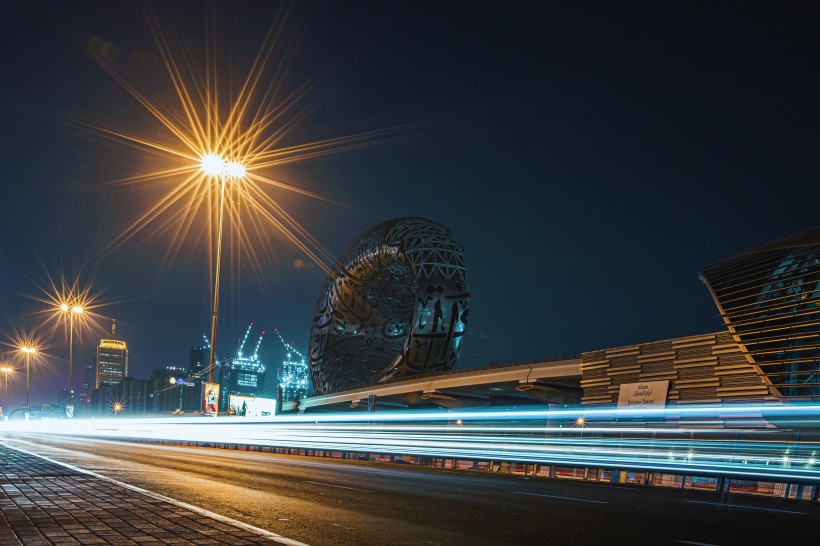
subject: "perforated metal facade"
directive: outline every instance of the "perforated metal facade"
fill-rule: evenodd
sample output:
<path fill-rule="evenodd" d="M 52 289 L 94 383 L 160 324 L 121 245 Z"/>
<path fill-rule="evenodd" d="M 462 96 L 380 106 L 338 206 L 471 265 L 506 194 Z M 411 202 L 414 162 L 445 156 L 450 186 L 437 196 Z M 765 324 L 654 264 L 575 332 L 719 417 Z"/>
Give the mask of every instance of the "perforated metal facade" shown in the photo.
<path fill-rule="evenodd" d="M 314 388 L 318 394 L 325 394 L 427 372 L 451 370 L 455 367 L 468 318 L 469 291 L 466 263 L 463 247 L 445 226 L 422 218 L 401 218 L 372 227 L 350 245 L 327 278 L 317 303 L 311 330 L 309 361 Z"/>

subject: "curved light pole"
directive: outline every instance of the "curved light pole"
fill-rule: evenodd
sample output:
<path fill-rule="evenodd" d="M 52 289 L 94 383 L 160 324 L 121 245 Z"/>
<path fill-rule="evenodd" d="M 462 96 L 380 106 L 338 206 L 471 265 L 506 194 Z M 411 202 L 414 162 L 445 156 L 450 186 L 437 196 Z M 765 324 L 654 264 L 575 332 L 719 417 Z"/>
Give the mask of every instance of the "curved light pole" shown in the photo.
<path fill-rule="evenodd" d="M 4 373 L 5 377 L 4 399 L 3 412 L 7 411 L 8 405 L 8 384 L 9 374 L 14 372 L 14 368 L 7 365 L 3 365 L 5 366 L 0 367 L 0 372 Z"/>

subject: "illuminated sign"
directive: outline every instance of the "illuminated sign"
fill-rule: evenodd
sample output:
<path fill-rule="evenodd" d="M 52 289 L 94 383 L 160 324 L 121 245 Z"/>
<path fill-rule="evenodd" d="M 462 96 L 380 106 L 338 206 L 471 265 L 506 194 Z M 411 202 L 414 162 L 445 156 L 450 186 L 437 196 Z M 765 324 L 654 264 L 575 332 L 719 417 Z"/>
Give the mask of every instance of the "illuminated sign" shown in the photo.
<path fill-rule="evenodd" d="M 618 407 L 631 408 L 664 407 L 666 403 L 669 381 L 647 381 L 635 383 L 622 384 L 620 387 L 618 401 Z"/>

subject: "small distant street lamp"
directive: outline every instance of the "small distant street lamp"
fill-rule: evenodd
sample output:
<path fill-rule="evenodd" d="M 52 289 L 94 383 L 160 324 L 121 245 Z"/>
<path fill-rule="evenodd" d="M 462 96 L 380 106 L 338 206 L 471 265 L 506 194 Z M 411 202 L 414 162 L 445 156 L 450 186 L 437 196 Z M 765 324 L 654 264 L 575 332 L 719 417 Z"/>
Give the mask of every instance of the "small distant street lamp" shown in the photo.
<path fill-rule="evenodd" d="M 3 410 L 6 411 L 8 407 L 8 377 L 11 372 L 12 374 L 14 370 L 11 366 L 5 365 L 0 366 L 0 372 L 5 373 L 4 401 Z"/>
<path fill-rule="evenodd" d="M 67 406 L 71 406 L 73 397 L 73 329 L 75 316 L 81 315 L 84 311 L 83 307 L 80 305 L 70 305 L 67 303 L 62 303 L 60 306 L 60 311 L 67 315 L 67 324 L 69 331 L 68 339 L 69 343 L 68 351 L 69 355 L 68 380 Z"/>
<path fill-rule="evenodd" d="M 123 410 L 123 404 L 119 402 L 115 402 L 112 406 L 113 412 L 116 414 L 120 414 Z"/>
<path fill-rule="evenodd" d="M 575 423 L 577 427 L 581 427 L 582 428 L 586 426 L 586 421 L 585 417 L 581 416 L 580 416 L 576 418 Z"/>
<path fill-rule="evenodd" d="M 29 389 L 30 367 L 30 359 L 33 354 L 37 353 L 37 349 L 35 347 L 27 346 L 22 346 L 18 349 L 24 354 L 26 365 L 26 401 L 24 409 L 29 409 Z"/>

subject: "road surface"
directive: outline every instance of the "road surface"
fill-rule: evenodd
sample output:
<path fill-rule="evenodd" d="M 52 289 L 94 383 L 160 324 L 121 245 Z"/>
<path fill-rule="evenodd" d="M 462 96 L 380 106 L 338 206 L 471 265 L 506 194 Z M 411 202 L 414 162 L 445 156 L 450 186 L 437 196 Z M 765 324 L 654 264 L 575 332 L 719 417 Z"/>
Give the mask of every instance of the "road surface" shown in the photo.
<path fill-rule="evenodd" d="M 728 545 L 813 543 L 820 524 L 820 503 L 658 488 L 514 476 L 486 472 L 452 471 L 407 465 L 351 461 L 204 448 L 143 444 L 83 438 L 16 435 L 7 438 L 9 444 L 93 471 L 268 530 L 311 545 L 488 545 L 695 544 Z"/>

